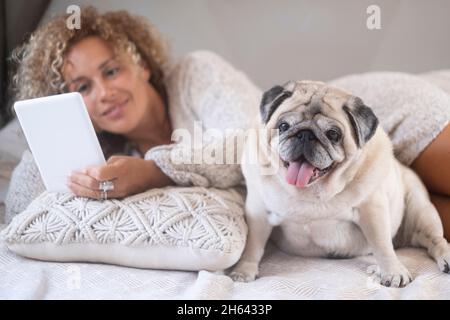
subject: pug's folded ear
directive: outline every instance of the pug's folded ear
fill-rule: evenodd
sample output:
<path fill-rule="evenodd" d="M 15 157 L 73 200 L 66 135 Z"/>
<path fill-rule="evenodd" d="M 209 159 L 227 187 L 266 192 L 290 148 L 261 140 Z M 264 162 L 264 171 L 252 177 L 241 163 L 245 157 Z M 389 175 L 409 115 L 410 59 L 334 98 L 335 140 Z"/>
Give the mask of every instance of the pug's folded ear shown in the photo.
<path fill-rule="evenodd" d="M 370 107 L 366 106 L 360 98 L 352 96 L 343 107 L 343 109 L 348 116 L 352 127 L 354 131 L 356 140 L 358 147 L 362 148 L 367 141 L 369 141 L 375 133 L 379 123 L 378 119 Z"/>
<path fill-rule="evenodd" d="M 275 111 L 281 104 L 284 100 L 292 96 L 292 92 L 286 90 L 283 86 L 276 85 L 267 91 L 263 94 L 261 103 L 260 108 L 261 118 L 264 124 L 268 124 L 267 123 L 270 119 L 270 118 Z"/>

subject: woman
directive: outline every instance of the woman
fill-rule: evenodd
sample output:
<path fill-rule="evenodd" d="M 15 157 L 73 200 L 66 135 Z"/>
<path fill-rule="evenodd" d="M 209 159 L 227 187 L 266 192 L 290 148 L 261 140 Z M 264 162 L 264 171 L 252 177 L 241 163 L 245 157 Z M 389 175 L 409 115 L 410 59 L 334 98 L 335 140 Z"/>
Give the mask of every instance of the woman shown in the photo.
<path fill-rule="evenodd" d="M 61 16 L 36 32 L 28 44 L 23 47 L 19 61 L 23 63 L 20 67 L 16 79 L 18 86 L 18 98 L 25 98 L 71 91 L 79 91 L 83 97 L 92 121 L 108 156 L 117 151 L 123 151 L 126 141 L 132 142 L 135 149 L 142 155 L 152 146 L 170 143 L 171 127 L 167 111 L 162 65 L 166 60 L 163 44 L 153 29 L 142 20 L 134 19 L 125 13 L 112 13 L 101 19 L 93 8 L 88 8 L 82 12 L 83 29 L 79 30 L 70 30 L 65 26 L 66 18 Z M 119 197 L 139 192 L 154 187 L 168 186 L 171 182 L 152 162 L 133 157 L 110 157 L 106 166 L 87 169 L 86 173 L 74 172 L 68 179 L 68 185 L 76 195 L 100 198 L 99 181 L 114 180 L 114 190 L 108 191 L 108 197 Z M 51 65 L 50 73 L 43 70 L 42 65 Z M 33 84 L 30 86 L 22 86 L 23 81 Z"/>
<path fill-rule="evenodd" d="M 29 41 L 15 52 L 15 59 L 18 64 L 18 70 L 14 80 L 18 100 L 73 91 L 81 93 L 107 159 L 107 165 L 87 168 L 82 172 L 74 172 L 67 178 L 67 185 L 76 195 L 98 199 L 119 198 L 138 193 L 153 188 L 158 188 L 174 184 L 183 185 L 206 185 L 214 185 L 226 187 L 238 184 L 242 177 L 237 171 L 218 180 L 219 174 L 210 175 L 215 169 L 190 166 L 189 174 L 184 175 L 175 167 L 165 167 L 166 174 L 155 164 L 156 158 L 163 162 L 168 162 L 169 150 L 160 150 L 147 154 L 147 158 L 155 157 L 155 161 L 143 158 L 152 147 L 171 144 L 172 128 L 184 128 L 201 119 L 192 116 L 200 105 L 197 101 L 207 96 L 203 93 L 211 83 L 217 86 L 220 81 L 220 90 L 208 90 L 219 99 L 215 104 L 219 113 L 223 113 L 219 103 L 225 104 L 230 95 L 236 108 L 241 110 L 227 121 L 226 114 L 220 121 L 224 128 L 245 127 L 245 119 L 250 118 L 243 106 L 257 104 L 261 92 L 242 74 L 238 73 L 219 57 L 207 52 L 199 52 L 188 55 L 173 67 L 169 68 L 165 44 L 156 31 L 145 19 L 131 15 L 124 11 L 112 12 L 101 15 L 92 6 L 81 10 L 82 29 L 69 30 L 66 26 L 67 16 L 63 15 L 55 18 L 35 32 Z M 31 200 L 45 190 L 31 155 L 26 153 L 13 175 L 6 202 L 7 219 L 25 209 Z M 112 182 L 109 188 L 103 189 L 100 182 Z M 218 116 L 217 112 L 211 112 L 209 117 Z M 197 92 L 203 96 L 195 99 Z M 50 70 L 41 66 L 51 65 Z"/>
<path fill-rule="evenodd" d="M 153 148 L 169 144 L 173 128 L 189 126 L 199 118 L 192 115 L 208 112 L 208 116 L 220 118 L 223 128 L 245 128 L 253 112 L 249 106 L 258 105 L 261 92 L 247 79 L 217 57 L 207 55 L 212 63 L 203 63 L 201 67 L 184 62 L 184 67 L 166 74 L 167 61 L 164 48 L 154 29 L 142 19 L 123 12 L 113 12 L 100 15 L 92 8 L 84 8 L 81 15 L 82 30 L 70 30 L 65 27 L 66 17 L 62 16 L 54 19 L 36 31 L 33 37 L 20 49 L 18 57 L 19 69 L 15 79 L 18 87 L 18 100 L 70 91 L 79 91 L 83 97 L 105 153 L 109 157 L 106 165 L 88 168 L 82 172 L 74 172 L 68 179 L 68 186 L 77 195 L 99 199 L 123 197 L 150 189 L 174 184 L 228 187 L 238 184 L 242 179 L 237 167 L 202 165 L 181 166 L 177 167 L 169 163 L 168 152 L 170 147 Z M 412 166 L 420 175 L 432 194 L 432 199 L 441 214 L 447 239 L 450 235 L 450 160 L 448 146 L 450 142 L 450 126 L 441 126 L 432 132 L 441 133 L 424 150 L 416 150 Z M 24 188 L 22 181 L 39 180 L 34 169 L 34 174 L 26 173 L 33 160 L 25 155 L 12 180 L 7 201 L 7 216 L 21 211 L 43 188 Z M 206 77 L 212 74 L 220 74 L 222 90 L 219 101 L 224 106 L 209 104 L 212 108 L 200 106 L 200 101 L 208 101 L 205 97 L 194 99 L 201 92 L 205 92 Z M 335 81 L 351 91 L 358 91 L 358 80 L 355 85 L 345 79 Z M 114 190 L 101 190 L 100 182 L 112 181 Z M 186 82 L 185 78 L 200 72 L 203 76 L 195 76 L 195 80 Z M 192 106 L 186 109 L 186 97 L 190 97 Z M 43 69 L 42 66 L 51 66 L 50 70 Z M 233 112 L 225 112 L 233 105 Z M 110 156 L 121 152 L 124 156 Z M 192 89 L 201 85 L 205 86 L 197 90 Z M 226 95 L 233 92 L 232 99 Z"/>

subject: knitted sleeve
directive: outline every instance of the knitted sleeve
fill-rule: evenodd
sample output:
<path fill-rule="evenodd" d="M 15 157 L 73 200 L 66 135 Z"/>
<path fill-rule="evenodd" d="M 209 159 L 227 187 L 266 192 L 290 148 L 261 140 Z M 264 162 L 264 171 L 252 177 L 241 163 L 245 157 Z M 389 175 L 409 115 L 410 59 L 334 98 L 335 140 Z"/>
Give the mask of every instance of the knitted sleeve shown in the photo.
<path fill-rule="evenodd" d="M 26 209 L 29 204 L 38 196 L 46 190 L 33 157 L 30 151 L 26 150 L 23 154 L 21 161 L 18 166 L 14 169 L 5 201 L 5 220 L 8 224 L 14 216 Z"/>
<path fill-rule="evenodd" d="M 262 93 L 248 78 L 245 74 L 237 70 L 216 54 L 206 51 L 198 51 L 187 55 L 171 70 L 167 83 L 171 118 L 174 134 L 180 130 L 189 135 L 188 144 L 186 142 L 152 148 L 146 153 L 146 159 L 155 161 L 162 171 L 178 185 L 226 188 L 235 186 L 243 182 L 243 178 L 239 164 L 241 152 L 236 140 L 228 139 L 228 137 L 242 137 L 242 133 L 248 128 L 252 119 L 257 113 Z M 194 141 L 202 141 L 202 146 L 194 146 Z"/>
<path fill-rule="evenodd" d="M 228 139 L 217 139 L 208 143 L 202 148 L 196 148 L 181 144 L 175 144 L 159 146 L 151 149 L 145 154 L 145 159 L 154 161 L 160 169 L 178 185 L 183 186 L 194 186 L 224 188 L 230 188 L 244 183 L 244 180 L 239 163 L 241 157 L 242 151 L 234 142 L 230 143 Z"/>

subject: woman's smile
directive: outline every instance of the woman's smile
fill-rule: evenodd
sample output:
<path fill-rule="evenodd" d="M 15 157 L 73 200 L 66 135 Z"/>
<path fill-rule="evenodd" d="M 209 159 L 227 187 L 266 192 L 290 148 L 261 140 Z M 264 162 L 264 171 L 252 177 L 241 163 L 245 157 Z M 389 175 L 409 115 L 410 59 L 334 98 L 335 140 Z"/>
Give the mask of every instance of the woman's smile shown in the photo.
<path fill-rule="evenodd" d="M 123 117 L 126 110 L 125 110 L 127 106 L 129 100 L 128 98 L 121 102 L 113 105 L 104 111 L 101 115 L 101 116 L 106 118 L 107 120 L 112 121 L 118 120 Z"/>

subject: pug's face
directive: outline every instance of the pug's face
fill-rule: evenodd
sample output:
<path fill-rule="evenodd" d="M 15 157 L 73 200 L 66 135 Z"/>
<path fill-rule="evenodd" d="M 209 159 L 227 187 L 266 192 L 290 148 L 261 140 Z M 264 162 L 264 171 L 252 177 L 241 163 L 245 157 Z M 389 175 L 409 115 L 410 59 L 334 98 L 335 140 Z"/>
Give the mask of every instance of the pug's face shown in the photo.
<path fill-rule="evenodd" d="M 338 89 L 328 86 L 323 82 L 303 81 L 291 81 L 283 86 L 276 86 L 264 93 L 260 109 L 262 122 L 266 129 L 278 129 L 278 135 L 271 136 L 269 143 L 274 150 L 278 150 L 278 156 L 281 161 L 282 167 L 279 173 L 285 176 L 285 180 L 288 184 L 301 188 L 307 188 L 326 181 L 341 165 L 353 158 L 364 146 L 374 134 L 378 125 L 378 121 L 372 110 L 368 107 L 358 98 Z"/>

